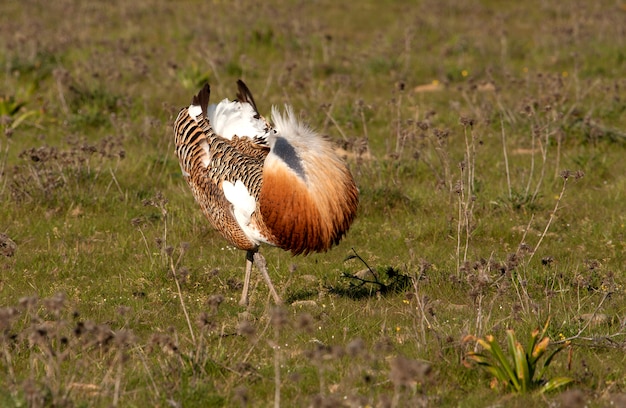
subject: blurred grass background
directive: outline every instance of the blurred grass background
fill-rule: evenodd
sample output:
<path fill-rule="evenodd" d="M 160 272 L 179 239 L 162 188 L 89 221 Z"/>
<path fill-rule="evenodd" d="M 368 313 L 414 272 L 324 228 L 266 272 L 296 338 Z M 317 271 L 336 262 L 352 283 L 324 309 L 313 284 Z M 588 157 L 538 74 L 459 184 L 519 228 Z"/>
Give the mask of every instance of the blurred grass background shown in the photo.
<path fill-rule="evenodd" d="M 623 2 L 365 1 L 352 4 L 326 1 L 191 1 L 79 2 L 4 1 L 0 6 L 0 115 L 0 250 L 1 404 L 7 406 L 269 406 L 280 400 L 283 406 L 473 406 L 497 405 L 604 406 L 624 402 L 624 309 L 626 153 L 626 10 Z M 258 280 L 248 311 L 238 306 L 245 254 L 230 247 L 207 224 L 182 179 L 173 150 L 172 121 L 206 80 L 211 83 L 213 101 L 234 97 L 237 78 L 245 80 L 265 115 L 272 105 L 292 104 L 302 118 L 338 143 L 362 192 L 359 215 L 347 237 L 331 252 L 295 258 L 274 248 L 263 248 L 274 282 L 289 304 L 274 309 L 262 280 Z M 554 394 L 511 396 L 500 387 L 490 388 L 488 375 L 460 363 L 473 345 L 461 341 L 467 334 L 504 336 L 504 329 L 513 327 L 521 338 L 550 318 L 552 341 L 572 339 L 572 350 L 559 355 L 547 375 L 566 375 L 575 379 L 568 389 Z"/>

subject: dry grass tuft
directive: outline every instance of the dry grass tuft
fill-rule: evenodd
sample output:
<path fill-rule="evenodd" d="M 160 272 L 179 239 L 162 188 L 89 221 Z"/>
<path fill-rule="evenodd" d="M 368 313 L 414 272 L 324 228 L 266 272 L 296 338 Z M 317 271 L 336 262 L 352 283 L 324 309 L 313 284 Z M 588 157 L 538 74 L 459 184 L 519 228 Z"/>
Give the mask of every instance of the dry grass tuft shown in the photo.
<path fill-rule="evenodd" d="M 622 360 L 626 339 L 623 311 L 626 220 L 623 209 L 626 137 L 623 11 L 613 2 L 484 2 L 473 4 L 452 1 L 335 3 L 287 2 L 168 2 L 161 0 L 90 2 L 0 2 L 0 301 L 0 406 L 379 406 L 619 406 L 626 389 Z M 242 283 L 241 255 L 210 229 L 185 188 L 172 148 L 171 123 L 201 83 L 209 81 L 217 98 L 227 97 L 238 77 L 250 84 L 261 107 L 291 103 L 295 111 L 335 142 L 359 184 L 361 202 L 358 217 L 346 240 L 330 252 L 296 259 L 271 248 L 264 249 L 267 270 L 286 304 L 274 309 L 261 277 L 246 309 L 237 305 Z M 469 334 L 504 338 L 508 329 L 527 334 L 550 317 L 546 335 L 558 345 L 571 341 L 571 348 L 552 362 L 545 378 L 571 377 L 576 387 L 545 394 L 505 395 L 490 388 L 482 371 L 461 364 L 470 346 L 462 341 Z"/>

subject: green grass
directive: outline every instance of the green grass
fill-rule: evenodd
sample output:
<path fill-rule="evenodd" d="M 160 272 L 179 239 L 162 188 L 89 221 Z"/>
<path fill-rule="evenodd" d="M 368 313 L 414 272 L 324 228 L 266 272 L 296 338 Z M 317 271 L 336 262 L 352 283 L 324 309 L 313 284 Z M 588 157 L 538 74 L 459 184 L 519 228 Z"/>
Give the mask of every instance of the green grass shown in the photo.
<path fill-rule="evenodd" d="M 133 2 L 3 2 L 0 7 L 0 254 L 17 245 L 12 256 L 0 255 L 0 406 L 277 406 L 528 406 L 619 406 L 626 397 L 624 354 L 626 216 L 624 212 L 626 135 L 624 4 L 617 2 L 435 2 L 369 1 L 346 4 L 281 0 L 253 4 L 249 2 L 140 0 Z M 205 80 L 211 83 L 214 100 L 234 97 L 237 78 L 245 79 L 263 113 L 289 102 L 306 121 L 341 144 L 361 192 L 359 214 L 346 238 L 330 252 L 295 258 L 276 248 L 262 247 L 276 288 L 289 304 L 277 310 L 257 272 L 248 310 L 239 306 L 245 254 L 230 247 L 207 223 L 183 180 L 173 150 L 172 121 Z M 524 339 L 550 318 L 546 334 L 554 343 L 571 340 L 571 348 L 555 356 L 542 379 L 570 377 L 574 383 L 551 393 L 516 395 L 489 386 L 491 378 L 479 369 L 462 365 L 468 352 L 477 350 L 463 340 L 468 334 L 505 344 L 507 329 Z M 407 277 L 395 285 L 386 270 Z"/>

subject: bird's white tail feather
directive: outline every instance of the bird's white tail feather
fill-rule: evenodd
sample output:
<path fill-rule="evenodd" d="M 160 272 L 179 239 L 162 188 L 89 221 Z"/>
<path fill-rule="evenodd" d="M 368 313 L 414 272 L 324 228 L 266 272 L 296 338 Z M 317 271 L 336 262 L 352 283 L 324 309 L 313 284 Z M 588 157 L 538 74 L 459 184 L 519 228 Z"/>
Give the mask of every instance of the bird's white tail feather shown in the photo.
<path fill-rule="evenodd" d="M 257 114 L 252 106 L 247 103 L 241 103 L 237 101 L 231 101 L 225 99 L 217 104 L 209 105 L 207 111 L 207 117 L 214 131 L 219 135 L 230 140 L 234 136 L 255 138 L 253 137 L 265 137 L 267 133 L 266 125 L 264 121 L 259 118 L 255 118 Z"/>
<path fill-rule="evenodd" d="M 189 106 L 188 111 L 189 115 L 197 122 L 199 121 L 198 116 L 202 114 L 202 110 L 200 106 L 198 105 L 193 105 L 193 104 Z"/>

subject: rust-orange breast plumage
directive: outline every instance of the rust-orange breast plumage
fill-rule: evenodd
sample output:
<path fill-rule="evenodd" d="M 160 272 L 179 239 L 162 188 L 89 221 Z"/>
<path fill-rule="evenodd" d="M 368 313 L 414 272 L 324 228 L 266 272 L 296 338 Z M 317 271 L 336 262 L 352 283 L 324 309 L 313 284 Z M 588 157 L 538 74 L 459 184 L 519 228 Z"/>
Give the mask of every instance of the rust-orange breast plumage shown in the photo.
<path fill-rule="evenodd" d="M 287 105 L 284 113 L 272 108 L 272 125 L 260 115 L 250 91 L 242 81 L 238 81 L 237 99 L 233 101 L 225 99 L 217 104 L 209 105 L 210 88 L 207 84 L 194 98 L 191 105 L 181 110 L 175 122 L 175 148 L 183 174 L 201 208 L 213 226 L 233 245 L 248 252 L 248 262 L 261 243 L 277 246 L 295 254 L 325 251 L 339 242 L 354 220 L 358 204 L 358 190 L 347 167 L 334 151 L 330 142 L 299 121 Z M 249 268 L 245 277 L 249 280 Z"/>

